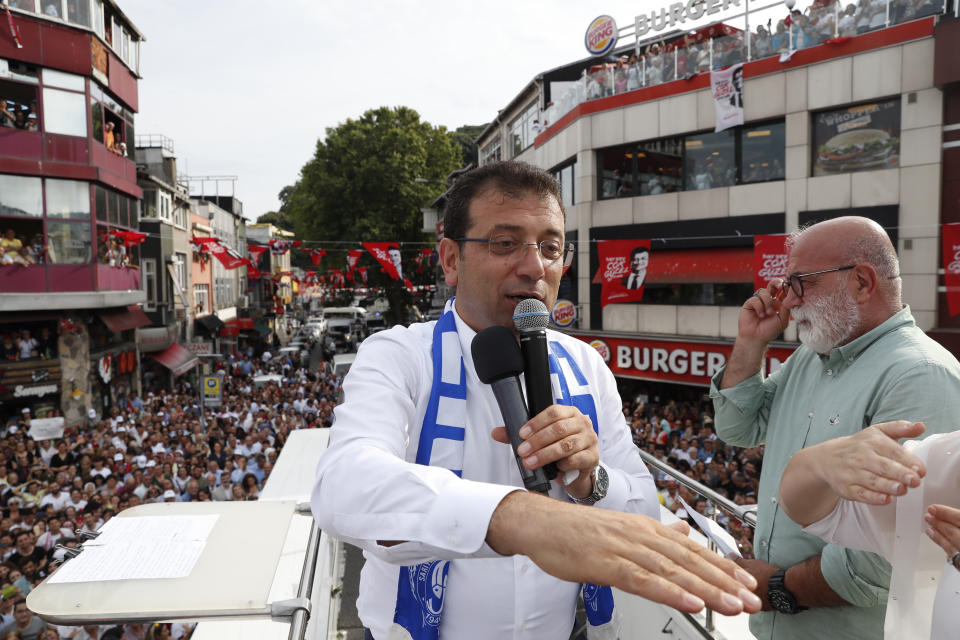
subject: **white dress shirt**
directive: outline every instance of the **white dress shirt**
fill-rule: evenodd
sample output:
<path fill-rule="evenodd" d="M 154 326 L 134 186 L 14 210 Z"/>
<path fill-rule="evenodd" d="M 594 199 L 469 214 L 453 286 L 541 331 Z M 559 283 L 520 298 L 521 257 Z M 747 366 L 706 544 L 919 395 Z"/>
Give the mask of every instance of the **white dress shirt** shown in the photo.
<path fill-rule="evenodd" d="M 484 543 L 491 515 L 504 496 L 523 485 L 511 447 L 493 440 L 489 432 L 503 421 L 491 388 L 478 381 L 469 347 L 476 332 L 455 316 L 467 379 L 466 435 L 462 480 L 445 468 L 414 464 L 420 432 L 432 385 L 431 350 L 434 322 L 382 331 L 364 341 L 344 383 L 345 401 L 336 408 L 329 448 L 321 458 L 311 502 L 314 514 L 322 530 L 364 549 L 365 561 L 357 606 L 362 622 L 381 640 L 393 620 L 400 565 L 410 565 L 437 558 L 451 559 L 439 636 L 461 640 L 566 638 L 571 630 L 580 586 L 548 576 L 524 556 L 503 557 Z M 549 339 L 559 341 L 577 362 L 588 381 L 597 408 L 601 459 L 610 477 L 608 495 L 595 506 L 658 517 L 659 505 L 654 484 L 632 441 L 613 376 L 598 354 L 584 342 L 550 331 Z M 564 489 L 554 482 L 550 495 L 566 501 Z M 377 540 L 406 541 L 389 547 L 377 544 Z"/>
<path fill-rule="evenodd" d="M 923 513 L 930 504 L 943 504 L 960 508 L 960 494 L 956 491 L 960 478 L 960 431 L 949 433 L 932 435 L 922 440 L 908 440 L 903 445 L 924 461 L 928 472 L 919 487 L 896 499 L 889 505 L 877 506 L 841 499 L 833 511 L 823 519 L 804 528 L 805 532 L 815 535 L 829 542 L 880 554 L 892 564 L 892 571 L 883 636 L 889 640 L 938 640 L 955 637 L 960 619 L 960 575 L 953 566 L 945 563 L 945 552 L 925 535 Z"/>

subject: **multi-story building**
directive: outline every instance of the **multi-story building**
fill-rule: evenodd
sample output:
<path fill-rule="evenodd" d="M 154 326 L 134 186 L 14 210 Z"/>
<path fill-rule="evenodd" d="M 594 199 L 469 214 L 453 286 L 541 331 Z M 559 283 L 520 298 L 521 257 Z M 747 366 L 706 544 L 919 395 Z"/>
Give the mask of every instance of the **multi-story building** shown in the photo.
<path fill-rule="evenodd" d="M 753 292 L 753 246 L 755 235 L 787 233 L 809 223 L 842 215 L 863 215 L 886 227 L 900 254 L 904 296 L 920 326 L 960 354 L 960 318 L 947 314 L 940 257 L 941 223 L 960 221 L 960 92 L 957 5 L 908 0 L 860 5 L 848 15 L 843 3 L 798 2 L 791 22 L 783 5 L 744 14 L 741 3 L 710 4 L 710 17 L 690 2 L 677 16 L 669 3 L 630 22 L 621 34 L 635 39 L 609 57 L 585 59 L 542 72 L 507 104 L 478 139 L 481 163 L 514 157 L 552 171 L 562 184 L 569 240 L 577 242 L 577 258 L 560 287 L 567 318 L 578 310 L 574 329 L 604 352 L 618 377 L 702 385 L 724 360 L 735 337 L 740 304 Z M 602 285 L 597 283 L 599 241 L 645 239 L 652 244 L 642 302 L 601 305 Z M 709 73 L 743 61 L 742 104 L 745 124 L 715 132 L 716 111 Z M 773 358 L 783 358 L 797 343 L 791 327 Z"/>
<path fill-rule="evenodd" d="M 246 224 L 243 214 L 242 201 L 232 196 L 201 196 L 192 197 L 193 206 L 200 218 L 207 220 L 213 236 L 219 239 L 222 245 L 236 256 L 247 257 L 247 245 Z M 247 294 L 247 272 L 246 268 L 227 269 L 215 258 L 212 262 L 212 309 L 219 320 L 227 324 L 245 314 L 249 306 Z M 221 346 L 228 351 L 235 349 L 237 341 L 235 336 L 227 336 L 220 339 Z"/>
<path fill-rule="evenodd" d="M 192 285 L 191 300 L 194 317 L 194 342 L 210 346 L 195 347 L 200 353 L 215 353 L 216 340 L 224 324 L 217 315 L 213 303 L 213 259 L 210 253 L 204 250 L 198 245 L 193 245 L 190 277 Z M 197 238 L 212 237 L 213 231 L 209 220 L 191 211 L 190 219 L 191 235 Z"/>
<path fill-rule="evenodd" d="M 269 275 L 262 278 L 250 287 L 250 303 L 256 320 L 262 320 L 271 331 L 276 330 L 277 309 L 282 309 L 292 302 L 294 293 L 291 266 L 291 246 L 294 236 L 292 232 L 286 231 L 269 223 L 247 224 L 248 243 L 270 247 L 260 255 L 256 265 L 258 270 Z"/>
<path fill-rule="evenodd" d="M 137 305 L 146 299 L 141 287 L 140 247 L 133 238 L 126 242 L 121 236 L 138 228 L 142 192 L 138 184 L 133 146 L 141 34 L 112 0 L 51 0 L 43 2 L 20 0 L 9 3 L 9 28 L 0 40 L 0 225 L 6 257 L 0 263 L 0 335 L 5 357 L 0 366 L 0 421 L 28 406 L 36 417 L 62 412 L 67 426 L 81 422 L 92 407 L 98 414 L 111 406 L 122 405 L 140 381 L 135 328 L 150 323 Z"/>

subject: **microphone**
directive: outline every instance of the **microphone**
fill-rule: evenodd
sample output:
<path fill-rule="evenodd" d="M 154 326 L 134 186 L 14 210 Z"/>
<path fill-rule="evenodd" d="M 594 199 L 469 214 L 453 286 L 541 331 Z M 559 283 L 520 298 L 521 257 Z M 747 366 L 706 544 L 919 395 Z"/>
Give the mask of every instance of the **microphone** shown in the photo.
<path fill-rule="evenodd" d="M 554 400 L 549 368 L 547 339 L 545 329 L 549 320 L 549 313 L 544 303 L 535 298 L 527 298 L 517 304 L 513 317 L 514 324 L 519 333 L 525 378 L 526 395 L 530 417 L 536 416 L 545 409 L 554 404 Z M 552 481 L 558 474 L 556 463 L 549 463 L 543 467 L 547 479 Z"/>
<path fill-rule="evenodd" d="M 533 470 L 526 468 L 516 450 L 523 441 L 519 434 L 519 430 L 529 419 L 520 384 L 519 376 L 523 369 L 523 358 L 513 333 L 504 326 L 494 325 L 479 332 L 472 341 L 471 350 L 478 376 L 483 383 L 491 385 L 503 418 L 516 459 L 519 471 L 526 489 L 547 494 L 550 488 L 550 482 L 546 477 L 542 468 Z"/>

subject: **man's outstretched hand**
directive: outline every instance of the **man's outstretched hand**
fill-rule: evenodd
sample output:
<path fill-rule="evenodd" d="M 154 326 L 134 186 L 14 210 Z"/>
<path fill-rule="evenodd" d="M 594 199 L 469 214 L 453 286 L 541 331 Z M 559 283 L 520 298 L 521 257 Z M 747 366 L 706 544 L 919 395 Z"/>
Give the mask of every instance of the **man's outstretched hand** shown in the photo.
<path fill-rule="evenodd" d="M 732 562 L 697 544 L 674 529 L 646 516 L 582 506 L 523 491 L 516 491 L 507 495 L 498 506 L 491 519 L 486 539 L 491 548 L 503 555 L 525 555 L 546 572 L 563 580 L 608 585 L 689 613 L 700 611 L 705 606 L 727 615 L 760 611 L 761 601 L 753 592 L 758 584 L 752 576 Z"/>

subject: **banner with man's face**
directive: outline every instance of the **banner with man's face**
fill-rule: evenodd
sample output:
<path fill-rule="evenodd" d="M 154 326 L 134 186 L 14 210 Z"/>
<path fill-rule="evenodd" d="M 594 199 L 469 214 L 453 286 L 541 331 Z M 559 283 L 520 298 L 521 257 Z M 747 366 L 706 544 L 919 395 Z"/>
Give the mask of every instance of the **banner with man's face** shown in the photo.
<path fill-rule="evenodd" d="M 720 132 L 735 126 L 744 125 L 743 98 L 743 63 L 739 63 L 722 70 L 711 71 L 711 88 L 715 106 L 715 132 Z"/>
<path fill-rule="evenodd" d="M 942 250 L 945 286 L 949 312 L 951 316 L 960 313 L 960 223 L 942 225 Z"/>
<path fill-rule="evenodd" d="M 650 239 L 634 239 L 632 240 L 610 240 L 597 242 L 600 266 L 592 281 L 602 283 L 601 307 L 614 303 L 638 302 L 642 300 L 647 269 L 650 258 Z"/>
<path fill-rule="evenodd" d="M 395 242 L 362 242 L 363 247 L 368 250 L 382 266 L 385 273 L 394 280 L 403 280 L 399 245 Z"/>
<path fill-rule="evenodd" d="M 771 280 L 775 278 L 785 279 L 787 275 L 787 268 L 788 252 L 785 245 L 788 236 L 784 234 L 777 234 L 773 235 L 754 235 L 754 289 L 766 288 Z"/>

